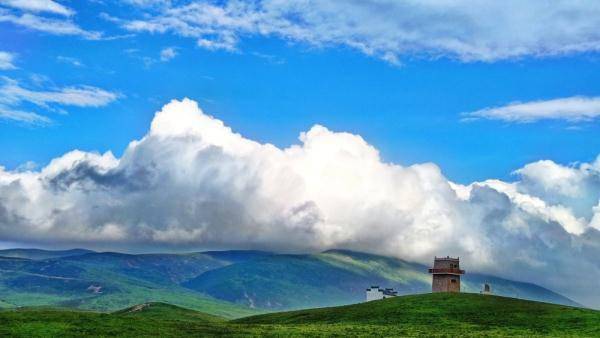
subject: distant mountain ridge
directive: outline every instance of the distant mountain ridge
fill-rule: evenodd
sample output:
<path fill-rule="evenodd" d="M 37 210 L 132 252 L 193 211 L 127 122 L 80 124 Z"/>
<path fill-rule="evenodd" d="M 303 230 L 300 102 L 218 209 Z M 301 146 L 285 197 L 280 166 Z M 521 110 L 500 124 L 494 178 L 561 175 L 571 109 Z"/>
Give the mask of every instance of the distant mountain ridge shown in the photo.
<path fill-rule="evenodd" d="M 44 259 L 57 258 L 80 255 L 88 253 L 94 253 L 94 251 L 85 249 L 54 250 L 32 249 L 22 249 L 19 248 L 15 249 L 8 249 L 0 250 L 0 257 L 23 258 L 37 260 Z"/>
<path fill-rule="evenodd" d="M 383 256 L 345 250 L 330 250 L 318 254 L 298 255 L 273 255 L 264 258 L 226 266 L 206 272 L 182 284 L 184 286 L 226 301 L 243 304 L 253 307 L 277 310 L 331 306 L 356 303 L 364 301 L 366 287 L 373 285 L 394 288 L 401 295 L 431 292 L 431 278 L 425 265 Z M 535 284 L 518 282 L 488 275 L 468 273 L 461 278 L 463 292 L 479 293 L 484 282 L 491 283 L 494 294 L 573 306 L 581 305 L 563 296 Z"/>
<path fill-rule="evenodd" d="M 394 258 L 344 250 L 331 250 L 316 254 L 295 255 L 243 250 L 197 252 L 180 254 L 127 254 L 115 252 L 98 252 L 82 249 L 51 251 L 35 249 L 0 250 L 0 308 L 36 305 L 54 305 L 108 311 L 147 302 L 161 301 L 231 318 L 266 310 L 270 311 L 351 304 L 364 301 L 365 288 L 372 285 L 395 288 L 400 294 L 429 293 L 431 280 L 426 266 Z M 478 292 L 484 282 L 491 283 L 494 293 L 500 295 L 577 306 L 572 300 L 537 285 L 513 281 L 492 276 L 468 272 L 462 279 L 463 292 Z"/>

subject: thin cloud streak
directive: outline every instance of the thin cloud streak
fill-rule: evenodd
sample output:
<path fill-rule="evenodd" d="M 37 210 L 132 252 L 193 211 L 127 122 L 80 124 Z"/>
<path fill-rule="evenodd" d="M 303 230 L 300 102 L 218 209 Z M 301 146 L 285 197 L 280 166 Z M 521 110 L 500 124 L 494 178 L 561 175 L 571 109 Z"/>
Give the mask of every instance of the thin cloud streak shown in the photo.
<path fill-rule="evenodd" d="M 19 81 L 6 77 L 0 78 L 4 83 L 0 88 L 0 118 L 7 120 L 12 120 L 27 124 L 38 125 L 46 125 L 52 122 L 50 118 L 37 113 L 26 111 L 20 107 L 24 104 L 32 104 L 49 111 L 60 112 L 64 112 L 61 107 L 67 106 L 82 107 L 99 107 L 107 105 L 116 100 L 122 95 L 96 87 L 82 85 L 57 88 L 52 88 L 49 90 L 39 90 L 27 88 L 21 85 Z"/>
<path fill-rule="evenodd" d="M 9 121 L 21 123 L 32 126 L 46 126 L 52 123 L 52 122 L 48 117 L 40 115 L 36 113 L 17 110 L 7 107 L 0 105 L 0 120 L 4 120 Z"/>
<path fill-rule="evenodd" d="M 18 14 L 7 11 L 0 8 L 0 22 L 6 22 L 32 30 L 56 35 L 79 36 L 85 39 L 92 40 L 97 40 L 104 39 L 102 32 L 88 31 L 80 27 L 70 19 L 56 18 L 49 18 L 28 13 L 24 13 Z"/>
<path fill-rule="evenodd" d="M 600 97 L 575 96 L 571 97 L 548 100 L 532 101 L 523 103 L 519 102 L 512 103 L 505 106 L 486 108 L 472 112 L 463 113 L 462 122 L 484 119 L 518 123 L 530 123 L 545 120 L 561 120 L 575 123 L 595 120 L 600 117 Z"/>
<path fill-rule="evenodd" d="M 44 12 L 66 16 L 70 16 L 74 14 L 74 11 L 52 0 L 4 0 L 0 5 L 2 5 L 27 11 L 40 12 Z"/>

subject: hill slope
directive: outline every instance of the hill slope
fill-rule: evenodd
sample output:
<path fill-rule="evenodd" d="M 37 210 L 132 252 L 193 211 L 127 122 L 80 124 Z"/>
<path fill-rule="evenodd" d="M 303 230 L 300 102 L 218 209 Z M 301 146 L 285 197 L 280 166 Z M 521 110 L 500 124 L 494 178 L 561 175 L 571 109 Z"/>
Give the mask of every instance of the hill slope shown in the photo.
<path fill-rule="evenodd" d="M 103 313 L 51 308 L 28 308 L 0 311 L 0 337 L 96 337 L 100 336 L 109 337 L 118 336 L 137 337 L 141 336 L 172 337 L 184 337 L 196 335 L 222 327 L 225 319 L 207 314 L 163 303 L 145 303 L 113 313 Z"/>
<path fill-rule="evenodd" d="M 67 261 L 73 264 L 84 266 L 98 270 L 104 270 L 125 275 L 131 277 L 164 285 L 177 284 L 181 282 L 197 276 L 201 273 L 231 264 L 231 262 L 200 253 L 178 254 L 127 254 L 112 252 L 104 252 L 102 253 L 93 253 L 77 256 L 63 258 L 61 261 Z"/>
<path fill-rule="evenodd" d="M 486 334 L 505 334 L 562 336 L 566 335 L 583 336 L 600 336 L 600 311 L 591 310 L 503 297 L 460 293 L 456 294 L 442 293 L 396 297 L 378 301 L 338 307 L 314 309 L 267 314 L 243 318 L 233 321 L 237 323 L 250 324 L 297 325 L 334 324 L 400 326 L 410 327 L 413 333 L 446 333 L 452 336 L 459 336 L 478 332 Z"/>
<path fill-rule="evenodd" d="M 0 308 L 27 306 L 49 305 L 105 311 L 110 311 L 145 302 L 158 301 L 171 303 L 231 318 L 256 313 L 255 311 L 239 305 L 229 303 L 180 286 L 176 283 L 190 273 L 198 273 L 226 263 L 214 263 L 212 258 L 202 258 L 183 256 L 172 257 L 168 254 L 164 257 L 111 254 L 94 253 L 57 259 L 35 260 L 16 258 L 0 258 Z"/>
<path fill-rule="evenodd" d="M 169 318 L 176 318 L 179 320 L 198 321 L 207 322 L 225 322 L 225 318 L 197 311 L 176 306 L 169 304 L 157 302 L 151 302 L 136 305 L 125 309 L 114 312 L 113 315 L 126 318 L 142 318 L 159 320 L 163 320 Z"/>
<path fill-rule="evenodd" d="M 329 306 L 363 302 L 365 288 L 371 285 L 395 288 L 401 294 L 425 293 L 431 291 L 431 277 L 427 272 L 426 266 L 388 257 L 342 250 L 333 250 L 313 255 L 275 255 L 231 265 L 209 271 L 181 285 L 210 295 L 216 298 L 260 308 L 279 310 Z M 534 284 L 511 281 L 493 276 L 477 274 L 467 274 L 462 279 L 462 289 L 466 292 L 479 292 L 484 282 L 491 283 L 495 294 L 576 306 L 577 304 L 567 298 Z"/>
<path fill-rule="evenodd" d="M 85 312 L 61 309 L 33 308 L 0 311 L 0 336 L 31 337 L 143 336 L 170 337 L 211 336 L 270 336 L 274 337 L 291 336 L 436 336 L 532 336 L 600 336 L 600 312 L 596 311 L 506 298 L 471 294 L 424 294 L 400 297 L 355 305 L 261 315 L 230 321 L 203 313 L 166 304 L 156 303 L 143 304 L 112 313 Z"/>

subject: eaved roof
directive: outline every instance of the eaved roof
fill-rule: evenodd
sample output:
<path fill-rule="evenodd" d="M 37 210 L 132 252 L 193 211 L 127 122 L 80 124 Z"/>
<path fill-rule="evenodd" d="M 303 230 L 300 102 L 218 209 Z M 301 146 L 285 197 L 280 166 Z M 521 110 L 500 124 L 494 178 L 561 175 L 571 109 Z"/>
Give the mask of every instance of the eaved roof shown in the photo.
<path fill-rule="evenodd" d="M 371 286 L 371 287 L 366 289 L 366 291 L 376 290 L 381 292 L 385 295 L 391 296 L 395 296 L 399 293 L 396 291 L 395 292 L 393 288 L 387 288 L 383 289 L 378 287 L 380 286 Z"/>
<path fill-rule="evenodd" d="M 384 294 L 384 295 L 395 296 L 399 293 L 398 292 L 393 290 L 392 288 L 388 288 L 384 290 L 382 290 Z"/>

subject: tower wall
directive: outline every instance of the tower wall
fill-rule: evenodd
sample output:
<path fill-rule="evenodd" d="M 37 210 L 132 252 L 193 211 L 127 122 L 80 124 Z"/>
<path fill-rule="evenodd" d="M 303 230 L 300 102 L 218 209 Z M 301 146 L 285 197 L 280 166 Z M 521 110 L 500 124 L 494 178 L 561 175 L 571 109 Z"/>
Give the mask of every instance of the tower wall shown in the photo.
<path fill-rule="evenodd" d="M 432 292 L 460 292 L 460 275 L 452 275 L 438 274 L 434 274 L 432 281 Z"/>
<path fill-rule="evenodd" d="M 459 258 L 452 258 L 448 256 L 446 257 L 435 257 L 433 268 L 430 268 L 428 272 L 432 274 L 432 292 L 460 292 L 460 275 L 464 274 L 464 270 L 461 270 L 459 264 Z"/>

